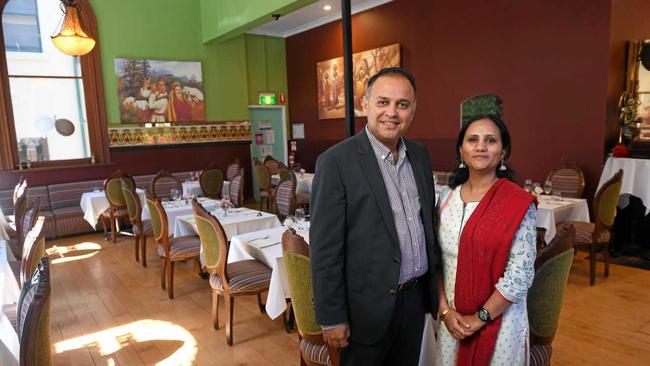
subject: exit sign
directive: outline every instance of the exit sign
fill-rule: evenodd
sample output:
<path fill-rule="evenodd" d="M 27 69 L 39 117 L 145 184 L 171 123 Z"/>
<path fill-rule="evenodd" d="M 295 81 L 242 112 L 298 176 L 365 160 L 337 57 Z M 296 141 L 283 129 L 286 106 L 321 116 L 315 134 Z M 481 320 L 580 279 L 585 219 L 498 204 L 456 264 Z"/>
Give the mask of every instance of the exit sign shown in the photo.
<path fill-rule="evenodd" d="M 273 105 L 277 104 L 276 94 L 274 93 L 260 93 L 259 96 L 259 104 L 262 105 Z"/>

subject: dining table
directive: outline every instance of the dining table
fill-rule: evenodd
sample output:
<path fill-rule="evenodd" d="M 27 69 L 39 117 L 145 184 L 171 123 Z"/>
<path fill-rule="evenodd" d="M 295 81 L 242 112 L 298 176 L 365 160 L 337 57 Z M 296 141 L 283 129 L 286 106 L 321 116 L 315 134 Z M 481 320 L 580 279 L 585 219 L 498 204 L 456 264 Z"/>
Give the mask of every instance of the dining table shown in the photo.
<path fill-rule="evenodd" d="M 586 200 L 581 198 L 572 198 L 558 197 L 547 195 L 539 195 L 536 219 L 536 227 L 546 229 L 544 238 L 547 244 L 556 236 L 556 225 L 569 221 L 590 222 L 590 217 L 588 205 Z"/>
<path fill-rule="evenodd" d="M 304 192 L 311 193 L 311 188 L 315 174 L 313 173 L 302 173 L 296 172 L 292 174 L 294 174 L 296 178 L 296 192 L 299 193 Z M 273 185 L 277 185 L 280 180 L 280 174 L 275 174 L 271 176 L 271 181 Z"/>
<path fill-rule="evenodd" d="M 95 190 L 90 192 L 84 192 L 81 197 L 80 201 L 80 205 L 84 215 L 84 219 L 94 228 L 95 228 L 103 212 L 110 208 L 110 205 L 103 190 Z M 145 216 L 144 212 L 146 205 L 146 198 L 144 190 L 137 188 L 136 191 L 141 201 L 143 209 L 143 220 L 151 218 L 150 217 L 147 210 L 147 215 Z"/>
<path fill-rule="evenodd" d="M 623 169 L 623 174 L 620 193 L 619 196 L 618 207 L 622 209 L 628 206 L 630 200 L 630 196 L 638 197 L 643 203 L 646 209 L 645 214 L 647 215 L 650 211 L 650 159 L 619 158 L 615 157 L 609 157 L 606 162 L 600 177 L 597 189 L 614 176 L 619 169 Z"/>

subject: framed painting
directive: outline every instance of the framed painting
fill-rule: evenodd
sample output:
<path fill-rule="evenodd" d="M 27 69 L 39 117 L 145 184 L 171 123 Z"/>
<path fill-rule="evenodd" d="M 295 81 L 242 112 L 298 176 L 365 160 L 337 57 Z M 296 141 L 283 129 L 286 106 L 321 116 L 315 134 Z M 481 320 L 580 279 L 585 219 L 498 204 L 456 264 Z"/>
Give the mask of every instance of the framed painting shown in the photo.
<path fill-rule="evenodd" d="M 400 44 L 394 44 L 378 48 L 353 54 L 353 75 L 354 109 L 355 116 L 365 116 L 362 106 L 362 100 L 366 92 L 367 81 L 380 70 L 387 67 L 397 67 L 401 65 Z M 345 118 L 345 103 L 343 57 L 337 58 L 317 63 L 318 103 L 319 119 Z"/>
<path fill-rule="evenodd" d="M 170 61 L 137 59 L 115 58 L 115 68 L 121 123 L 151 123 L 174 122 L 198 122 L 205 121 L 205 110 L 201 66 L 201 62 Z"/>

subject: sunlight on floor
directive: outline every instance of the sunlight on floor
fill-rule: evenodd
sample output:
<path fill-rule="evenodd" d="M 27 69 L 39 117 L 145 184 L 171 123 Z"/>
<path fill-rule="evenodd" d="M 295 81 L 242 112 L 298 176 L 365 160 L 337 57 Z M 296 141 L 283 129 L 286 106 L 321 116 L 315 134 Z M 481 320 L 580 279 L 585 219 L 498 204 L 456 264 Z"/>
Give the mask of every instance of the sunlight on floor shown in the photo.
<path fill-rule="evenodd" d="M 157 365 L 184 365 L 193 364 L 197 350 L 197 343 L 193 336 L 183 327 L 164 321 L 146 319 L 75 338 L 55 343 L 54 348 L 56 353 L 61 353 L 85 347 L 97 347 L 101 356 L 114 354 L 124 347 L 128 347 L 132 343 L 136 343 L 156 341 L 180 341 L 182 345 L 175 352 L 165 359 L 157 362 Z M 113 361 L 111 357 L 108 362 Z"/>
<path fill-rule="evenodd" d="M 57 264 L 89 258 L 97 254 L 102 248 L 98 243 L 90 242 L 83 242 L 75 245 L 59 247 L 55 245 L 46 250 L 48 256 L 52 256 L 51 264 Z M 90 252 L 82 254 L 80 253 L 75 254 L 74 252 Z"/>

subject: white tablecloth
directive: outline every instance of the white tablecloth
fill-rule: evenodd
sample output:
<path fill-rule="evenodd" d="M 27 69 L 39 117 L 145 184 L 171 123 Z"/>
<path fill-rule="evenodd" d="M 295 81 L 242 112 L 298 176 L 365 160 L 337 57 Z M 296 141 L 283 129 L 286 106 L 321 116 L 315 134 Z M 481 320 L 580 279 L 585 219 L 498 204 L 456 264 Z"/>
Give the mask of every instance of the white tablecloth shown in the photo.
<path fill-rule="evenodd" d="M 538 199 L 539 204 L 537 210 L 536 225 L 537 227 L 546 229 L 545 240 L 548 244 L 556 236 L 556 225 L 568 221 L 575 221 L 590 222 L 590 217 L 586 199 L 562 198 L 560 202 L 549 196 L 541 195 Z"/>
<path fill-rule="evenodd" d="M 232 238 L 228 260 L 229 263 L 249 259 L 256 259 L 273 269 L 266 303 L 266 313 L 272 319 L 278 318 L 287 308 L 286 299 L 290 298 L 290 293 L 284 265 L 282 258 L 282 251 L 281 238 L 285 228 L 279 227 L 235 236 Z M 434 365 L 436 347 L 434 322 L 430 314 L 426 315 L 419 366 Z M 309 243 L 309 231 L 300 231 L 299 233 Z"/>
<path fill-rule="evenodd" d="M 305 192 L 310 193 L 312 184 L 314 177 L 313 173 L 295 173 L 297 185 L 296 190 L 297 193 L 301 192 Z M 280 180 L 279 174 L 275 174 L 271 176 L 272 180 L 272 184 L 277 185 Z"/>
<path fill-rule="evenodd" d="M 650 210 L 650 159 L 643 159 L 621 158 L 609 157 L 603 169 L 598 185 L 598 189 L 620 169 L 623 169 L 623 175 L 619 201 L 618 206 L 624 209 L 629 203 L 629 196 L 631 195 L 640 198 L 646 207 L 646 215 Z"/>
<path fill-rule="evenodd" d="M 0 240 L 7 240 L 10 238 L 9 237 L 6 231 L 5 226 L 9 226 L 8 225 L 7 221 L 3 213 L 1 207 L 0 209 Z"/>
<path fill-rule="evenodd" d="M 192 215 L 192 210 L 191 201 L 179 200 L 181 201 L 173 201 L 163 202 L 163 207 L 167 215 L 168 223 L 168 234 L 171 235 L 175 233 L 175 223 L 179 217 Z M 218 200 L 210 199 L 206 197 L 199 197 L 198 200 L 204 208 L 209 211 L 214 210 L 218 207 L 220 207 L 220 201 Z M 143 210 L 143 218 L 146 216 L 150 218 L 148 207 Z"/>
<path fill-rule="evenodd" d="M 12 253 L 7 248 L 6 241 L 0 239 L 0 305 L 16 303 L 20 293 L 18 285 L 7 260 L 14 260 Z M 5 314 L 0 312 L 0 364 L 5 365 L 18 365 L 19 351 L 20 349 L 18 337 L 9 320 Z"/>
<path fill-rule="evenodd" d="M 80 201 L 80 205 L 84 214 L 84 218 L 94 229 L 102 213 L 110 207 L 110 205 L 105 195 L 104 191 L 95 191 L 91 192 L 87 192 L 83 193 Z M 144 212 L 146 208 L 146 199 L 144 191 L 138 188 L 136 191 L 141 200 L 143 209 L 143 220 L 149 218 L 148 214 L 145 216 Z"/>
<path fill-rule="evenodd" d="M 183 196 L 192 194 L 196 196 L 203 196 L 203 192 L 200 186 L 199 181 L 186 181 L 182 183 L 183 191 Z M 230 181 L 224 181 L 222 189 L 222 196 L 229 193 Z"/>

